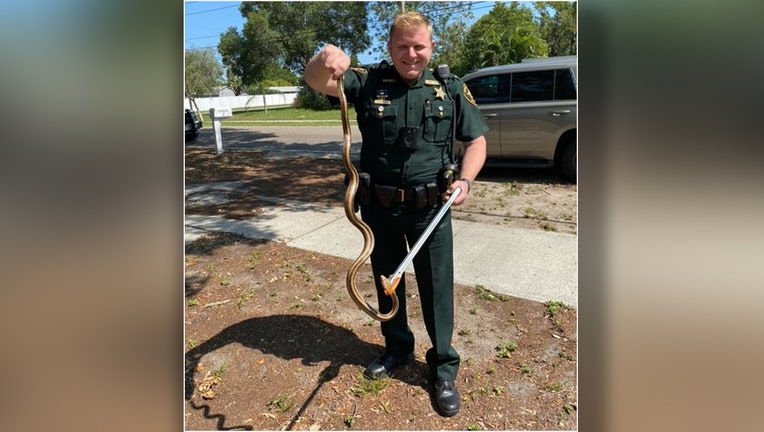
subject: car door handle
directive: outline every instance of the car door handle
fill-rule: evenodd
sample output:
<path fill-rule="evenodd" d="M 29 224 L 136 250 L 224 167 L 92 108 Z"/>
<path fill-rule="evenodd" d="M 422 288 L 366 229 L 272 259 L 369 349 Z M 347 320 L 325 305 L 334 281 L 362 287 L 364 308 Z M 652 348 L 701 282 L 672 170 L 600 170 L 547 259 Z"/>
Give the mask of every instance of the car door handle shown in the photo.
<path fill-rule="evenodd" d="M 556 111 L 551 111 L 552 116 L 558 117 L 563 115 L 568 114 L 572 111 L 569 110 L 554 110 Z"/>
<path fill-rule="evenodd" d="M 498 114 L 496 113 L 492 113 L 490 114 L 484 114 L 483 117 L 485 119 L 498 117 Z"/>

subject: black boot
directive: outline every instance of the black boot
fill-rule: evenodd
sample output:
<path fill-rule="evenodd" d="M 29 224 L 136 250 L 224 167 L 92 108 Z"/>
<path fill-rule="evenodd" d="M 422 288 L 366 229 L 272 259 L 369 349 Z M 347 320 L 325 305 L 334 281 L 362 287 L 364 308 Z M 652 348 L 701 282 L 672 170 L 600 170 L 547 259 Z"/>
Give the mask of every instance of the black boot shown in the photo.
<path fill-rule="evenodd" d="M 435 381 L 435 397 L 437 406 L 441 414 L 446 417 L 451 417 L 457 414 L 460 408 L 461 402 L 459 393 L 456 387 L 455 381 Z"/>
<path fill-rule="evenodd" d="M 375 380 L 387 377 L 397 367 L 410 363 L 414 358 L 414 354 L 412 353 L 402 357 L 395 357 L 386 353 L 374 360 L 366 369 L 363 374 L 367 379 Z"/>

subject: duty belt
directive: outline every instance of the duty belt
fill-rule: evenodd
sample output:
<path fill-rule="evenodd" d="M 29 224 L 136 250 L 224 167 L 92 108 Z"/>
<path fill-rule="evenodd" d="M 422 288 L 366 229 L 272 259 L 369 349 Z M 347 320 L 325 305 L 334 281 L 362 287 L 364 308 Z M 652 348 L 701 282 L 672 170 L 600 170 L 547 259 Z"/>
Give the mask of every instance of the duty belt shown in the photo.
<path fill-rule="evenodd" d="M 393 186 L 374 184 L 374 194 L 380 204 L 384 207 L 391 207 L 395 205 L 414 204 L 417 209 L 422 209 L 428 206 L 432 206 L 438 203 L 440 194 L 436 182 L 422 184 L 407 188 L 401 188 Z"/>

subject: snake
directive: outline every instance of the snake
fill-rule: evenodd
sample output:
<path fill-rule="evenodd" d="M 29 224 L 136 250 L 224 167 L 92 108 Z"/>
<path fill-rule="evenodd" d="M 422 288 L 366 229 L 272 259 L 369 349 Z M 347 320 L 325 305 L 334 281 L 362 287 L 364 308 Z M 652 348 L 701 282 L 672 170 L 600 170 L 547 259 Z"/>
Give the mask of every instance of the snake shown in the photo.
<path fill-rule="evenodd" d="M 339 98 L 343 132 L 342 157 L 344 166 L 348 174 L 349 180 L 344 199 L 344 209 L 346 217 L 362 234 L 364 242 L 362 250 L 358 256 L 349 267 L 346 277 L 346 284 L 349 295 L 360 309 L 376 320 L 383 322 L 392 319 L 399 310 L 399 301 L 394 291 L 389 292 L 385 289 L 385 294 L 392 298 L 392 308 L 390 312 L 383 314 L 368 303 L 360 294 L 356 285 L 356 274 L 370 256 L 374 248 L 374 236 L 369 226 L 359 218 L 354 209 L 354 200 L 359 184 L 359 173 L 350 160 L 351 138 L 351 131 L 347 100 L 344 90 L 344 80 L 342 74 L 337 80 L 338 99 Z"/>

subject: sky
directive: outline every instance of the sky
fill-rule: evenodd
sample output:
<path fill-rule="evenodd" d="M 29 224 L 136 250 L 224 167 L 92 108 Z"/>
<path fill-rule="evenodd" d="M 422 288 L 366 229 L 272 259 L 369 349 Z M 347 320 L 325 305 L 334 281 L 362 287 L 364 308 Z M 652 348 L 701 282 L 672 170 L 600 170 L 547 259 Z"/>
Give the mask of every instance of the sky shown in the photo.
<path fill-rule="evenodd" d="M 245 21 L 238 9 L 241 2 L 217 1 L 186 1 L 184 16 L 185 21 L 184 28 L 185 32 L 184 37 L 186 50 L 191 49 L 216 48 L 219 41 L 219 35 L 232 27 L 236 27 L 240 32 Z M 473 5 L 473 13 L 476 19 L 489 12 L 494 7 L 495 1 L 475 1 Z M 358 56 L 361 63 L 373 63 L 382 59 L 363 54 Z"/>

